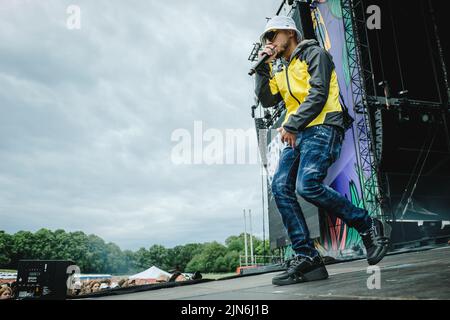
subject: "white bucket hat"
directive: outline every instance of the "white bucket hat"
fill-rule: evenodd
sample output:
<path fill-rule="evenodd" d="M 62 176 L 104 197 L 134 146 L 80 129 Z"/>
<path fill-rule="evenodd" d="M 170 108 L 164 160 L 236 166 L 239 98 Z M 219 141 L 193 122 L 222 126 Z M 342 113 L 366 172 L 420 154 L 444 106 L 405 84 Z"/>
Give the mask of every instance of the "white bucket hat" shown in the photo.
<path fill-rule="evenodd" d="M 261 34 L 260 39 L 261 44 L 265 43 L 264 37 L 267 32 L 273 30 L 291 30 L 296 31 L 297 35 L 298 41 L 302 41 L 303 35 L 297 28 L 295 23 L 293 19 L 287 16 L 275 16 L 269 20 L 266 25 L 264 32 Z"/>

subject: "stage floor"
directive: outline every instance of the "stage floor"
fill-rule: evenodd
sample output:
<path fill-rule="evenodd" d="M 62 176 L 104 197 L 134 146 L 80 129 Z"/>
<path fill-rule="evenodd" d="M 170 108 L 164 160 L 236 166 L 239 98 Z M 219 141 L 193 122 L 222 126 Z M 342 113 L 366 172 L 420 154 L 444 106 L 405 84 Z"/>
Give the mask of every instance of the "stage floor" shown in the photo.
<path fill-rule="evenodd" d="M 210 300 L 259 300 L 334 299 L 450 299 L 450 246 L 447 246 L 428 250 L 388 255 L 379 263 L 381 279 L 380 284 L 380 289 L 368 289 L 367 280 L 372 274 L 367 273 L 367 264 L 365 260 L 360 260 L 330 265 L 326 266 L 331 277 L 327 280 L 284 286 L 275 286 L 271 284 L 271 278 L 280 272 L 256 275 L 226 280 L 214 281 L 185 286 L 121 295 L 102 297 L 95 299 L 156 300 L 164 299 L 201 300 L 205 299 Z"/>

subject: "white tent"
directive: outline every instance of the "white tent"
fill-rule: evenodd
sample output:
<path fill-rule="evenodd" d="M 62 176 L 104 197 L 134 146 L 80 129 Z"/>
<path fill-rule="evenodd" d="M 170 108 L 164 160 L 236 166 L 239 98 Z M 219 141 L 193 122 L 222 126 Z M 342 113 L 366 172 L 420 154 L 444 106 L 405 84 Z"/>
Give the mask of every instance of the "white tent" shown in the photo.
<path fill-rule="evenodd" d="M 142 272 L 129 277 L 129 279 L 157 279 L 161 277 L 169 277 L 172 275 L 171 274 L 160 269 L 155 266 L 152 266 L 152 267 Z"/>

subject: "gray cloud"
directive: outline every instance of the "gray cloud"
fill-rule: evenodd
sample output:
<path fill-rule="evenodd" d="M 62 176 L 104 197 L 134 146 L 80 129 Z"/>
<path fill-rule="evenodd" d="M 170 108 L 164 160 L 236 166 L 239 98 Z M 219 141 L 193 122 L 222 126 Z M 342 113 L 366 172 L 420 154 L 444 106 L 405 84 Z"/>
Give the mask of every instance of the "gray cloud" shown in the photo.
<path fill-rule="evenodd" d="M 242 232 L 242 208 L 251 208 L 254 213 L 254 229 L 260 234 L 262 229 L 260 171 L 258 165 L 175 165 L 171 163 L 171 150 L 175 143 L 169 139 L 176 128 L 185 128 L 192 132 L 194 120 L 202 120 L 205 128 L 253 128 L 249 107 L 253 102 L 253 80 L 246 74 L 249 64 L 247 57 L 265 22 L 265 17 L 272 15 L 279 4 L 269 0 L 237 2 L 196 0 L 187 1 L 26 1 L 7 1 L 0 9 L 0 134 L 0 228 L 9 232 L 43 228 L 77 230 L 96 234 L 125 248 L 133 249 L 158 243 L 169 246 L 191 242 L 222 241 L 228 236 Z M 79 4 L 82 13 L 81 30 L 67 30 L 66 25 L 66 9 L 69 4 Z"/>

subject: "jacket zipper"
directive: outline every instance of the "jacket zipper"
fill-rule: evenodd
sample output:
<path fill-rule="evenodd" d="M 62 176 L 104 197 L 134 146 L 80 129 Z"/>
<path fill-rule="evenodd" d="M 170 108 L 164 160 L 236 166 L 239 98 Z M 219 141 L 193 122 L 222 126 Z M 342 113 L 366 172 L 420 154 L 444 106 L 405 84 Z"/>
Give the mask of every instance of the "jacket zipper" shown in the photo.
<path fill-rule="evenodd" d="M 301 105 L 300 101 L 294 96 L 291 90 L 289 79 L 288 72 L 288 68 L 290 64 L 290 63 L 285 67 L 287 83 L 289 94 L 299 103 L 299 107 Z"/>

